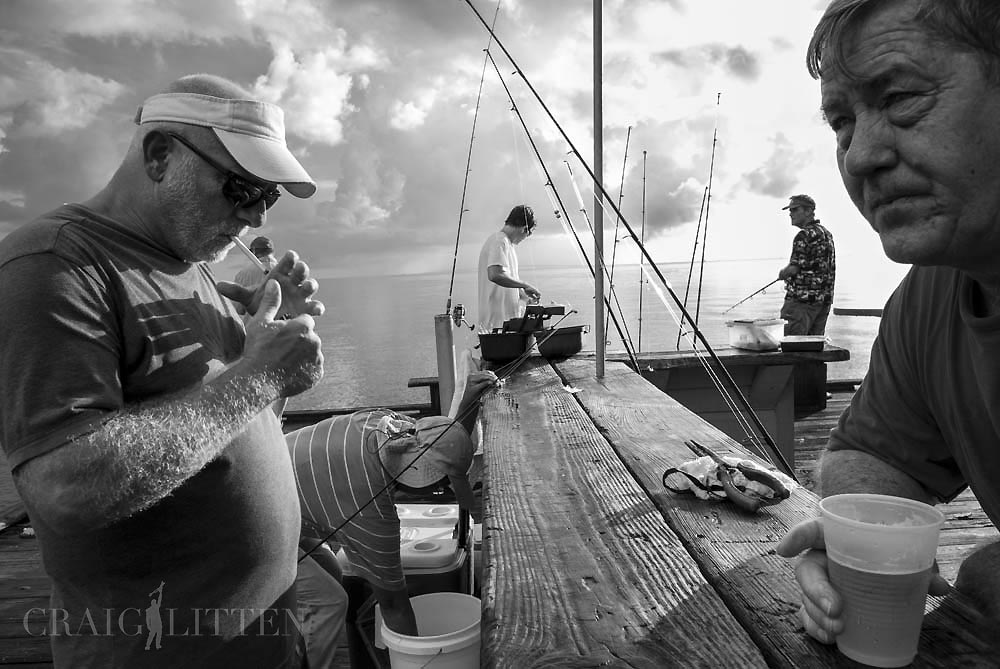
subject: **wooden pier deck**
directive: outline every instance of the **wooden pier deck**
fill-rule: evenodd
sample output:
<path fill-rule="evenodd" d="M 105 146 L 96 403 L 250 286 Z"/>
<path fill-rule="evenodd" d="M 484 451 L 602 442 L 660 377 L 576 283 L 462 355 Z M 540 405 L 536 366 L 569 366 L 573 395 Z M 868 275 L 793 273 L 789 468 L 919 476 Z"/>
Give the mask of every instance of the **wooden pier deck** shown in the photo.
<path fill-rule="evenodd" d="M 37 543 L 34 539 L 20 536 L 22 529 L 28 526 L 23 510 L 12 494 L 12 484 L 4 462 L 0 462 L 0 521 L 8 524 L 0 533 L 0 665 L 32 669 L 52 666 L 47 638 L 27 634 L 22 623 L 26 612 L 33 607 L 47 607 L 49 594 L 49 582 L 42 569 Z M 985 516 L 972 494 L 967 492 L 952 503 L 941 507 L 947 518 L 941 537 L 939 560 L 942 574 L 952 582 L 962 557 L 978 542 L 997 536 L 997 531 Z M 829 387 L 833 395 L 824 410 L 795 417 L 795 468 L 798 476 L 808 490 L 813 488 L 816 462 L 830 429 L 853 395 L 854 385 L 832 382 Z M 522 574 L 518 577 L 533 583 L 533 590 L 524 593 L 522 605 L 526 611 L 545 608 L 558 589 L 535 576 Z M 722 655 L 716 663 L 704 666 L 726 666 L 729 661 L 721 659 L 730 649 L 726 639 L 715 641 Z M 663 531 L 656 523 L 640 531 L 634 539 L 639 545 L 649 542 L 642 539 L 642 532 L 658 533 Z M 579 666 L 552 655 L 552 666 Z M 705 611 L 688 610 L 695 620 L 704 621 Z M 345 654 L 339 654 L 339 667 L 347 667 Z M 784 666 L 778 660 L 769 661 L 770 666 Z M 702 666 L 693 659 L 691 663 L 676 666 Z M 539 508 L 534 512 L 547 514 L 549 509 Z M 572 421 L 569 416 L 560 416 L 561 422 Z M 484 643 L 487 643 L 487 628 L 484 624 Z M 524 401 L 508 395 L 510 402 Z M 490 666 L 507 666 L 499 661 Z M 585 615 L 582 610 L 569 615 Z M 939 666 L 929 662 L 920 666 Z M 602 556 L 595 552 L 594 560 Z M 757 666 L 752 661 L 745 666 Z M 669 569 L 677 566 L 666 564 Z"/>

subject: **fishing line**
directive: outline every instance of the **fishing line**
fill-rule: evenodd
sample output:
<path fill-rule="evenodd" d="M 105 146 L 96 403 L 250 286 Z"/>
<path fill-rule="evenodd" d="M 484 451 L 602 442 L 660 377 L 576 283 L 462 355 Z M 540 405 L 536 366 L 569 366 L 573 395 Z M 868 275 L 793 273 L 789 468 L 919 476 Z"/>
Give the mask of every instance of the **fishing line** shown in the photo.
<path fill-rule="evenodd" d="M 329 532 L 311 548 L 297 559 L 301 562 L 345 527 L 365 509 L 392 487 L 403 474 L 408 470 L 436 444 L 446 434 L 457 425 L 461 425 L 462 421 L 479 408 L 479 404 L 488 392 L 495 390 L 529 358 L 532 351 L 535 347 L 539 346 L 556 333 L 555 327 L 569 316 L 578 312 L 571 310 L 558 320 L 550 333 L 543 340 L 537 341 L 516 359 L 499 368 L 495 373 L 497 377 L 497 383 L 482 390 L 479 396 L 470 401 L 469 407 L 454 418 L 452 422 L 440 433 L 381 488 L 370 498 L 335 528 Z M 392 409 L 381 408 L 368 411 L 370 412 L 383 411 L 396 414 Z M 355 415 L 360 412 L 349 415 L 348 420 Z M 384 448 L 385 444 L 378 448 Z"/>
<path fill-rule="evenodd" d="M 719 109 L 721 101 L 721 92 L 717 93 L 716 122 L 714 131 L 710 164 L 710 169 L 705 208 L 705 224 L 702 245 L 702 253 L 700 265 L 698 293 L 696 303 L 696 308 L 695 323 L 699 318 L 703 281 L 703 277 L 705 258 L 705 251 L 707 244 L 710 209 L 712 197 L 712 187 L 717 139 Z"/>
<path fill-rule="evenodd" d="M 553 182 L 543 159 L 507 84 L 491 54 L 487 53 L 496 73 L 498 78 L 508 96 L 514 113 L 520 122 L 523 130 L 522 137 L 536 157 L 535 166 L 542 178 L 545 191 L 553 208 L 557 203 L 559 208 L 554 210 L 555 217 L 563 226 L 564 230 L 570 233 L 577 243 L 580 256 L 594 277 L 595 270 L 585 253 L 582 243 L 573 226 L 568 212 Z M 633 363 L 638 370 L 638 362 L 631 347 L 631 341 L 626 328 L 624 332 L 621 325 L 613 312 L 609 301 L 604 297 L 610 315 L 625 349 Z M 560 215 L 560 208 L 564 217 Z M 623 312 L 620 317 L 624 319 Z"/>
<path fill-rule="evenodd" d="M 755 451 L 767 461 L 776 466 L 763 448 L 754 434 L 749 423 L 739 410 L 735 400 L 724 386 L 721 379 L 710 364 L 704 355 L 698 352 L 694 341 L 689 337 L 691 333 L 685 332 L 684 336 L 692 346 L 696 357 L 715 387 L 722 397 L 729 410 L 734 416 L 740 428 L 747 437 L 746 444 L 755 446 Z M 671 307 L 662 291 L 656 283 L 652 282 L 652 278 L 647 276 L 650 280 L 650 287 L 659 298 L 670 315 L 681 329 L 682 326 L 681 319 Z M 642 272 L 648 272 L 645 266 L 641 265 Z"/>
<path fill-rule="evenodd" d="M 625 336 L 628 340 L 627 345 L 623 338 L 623 344 L 628 352 L 635 348 L 632 345 L 631 336 L 628 330 L 624 312 L 618 299 L 617 294 L 609 275 L 608 269 L 604 262 L 603 255 L 599 256 L 594 252 L 604 276 L 608 277 L 609 295 L 614 301 L 622 320 Z M 587 222 L 591 237 L 596 240 L 596 232 L 588 214 L 569 162 L 564 160 L 566 166 L 570 176 L 570 180 L 582 214 Z M 608 307 L 608 314 L 614 317 L 614 312 L 611 308 L 608 296 L 601 296 Z M 595 200 L 603 211 L 607 212 L 602 201 L 594 192 Z M 636 362 L 635 354 L 630 353 L 631 359 Z M 639 369 L 637 364 L 635 370 Z"/>
<path fill-rule="evenodd" d="M 693 270 L 701 231 L 702 218 L 704 213 L 706 200 L 708 192 L 707 186 L 703 191 L 703 197 L 701 203 L 694 241 L 692 248 L 691 259 L 689 263 L 688 274 L 683 303 L 686 307 L 688 303 L 689 294 L 692 283 Z M 682 325 L 678 330 L 675 348 L 679 351 L 681 337 L 686 333 Z"/>
<path fill-rule="evenodd" d="M 464 179 L 456 237 L 448 296 L 445 313 L 450 313 L 451 311 L 455 274 L 459 249 L 459 242 L 464 214 L 466 210 L 465 205 L 468 183 L 471 166 L 472 153 L 485 76 L 486 68 L 486 57 L 484 59 L 474 114 L 468 152 L 466 169 Z M 492 26 L 489 33 L 488 45 L 485 50 L 487 54 L 493 39 L 493 31 L 495 27 L 502 0 L 498 0 Z"/>
<path fill-rule="evenodd" d="M 486 30 L 490 31 L 494 40 L 511 63 L 534 97 L 569 146 L 572 152 L 583 165 L 596 188 L 599 188 L 610 206 L 614 207 L 623 224 L 663 286 L 667 288 L 671 298 L 694 328 L 693 333 L 701 342 L 707 351 L 718 365 L 727 383 L 738 397 L 743 408 L 751 418 L 758 433 L 764 437 L 768 449 L 785 474 L 797 481 L 793 467 L 790 466 L 774 440 L 727 369 L 676 294 L 668 285 L 664 276 L 644 245 L 640 243 L 632 227 L 613 203 L 598 178 L 583 157 L 511 54 L 483 18 L 471 0 L 464 0 Z"/>
<path fill-rule="evenodd" d="M 733 414 L 737 422 L 746 434 L 748 442 L 758 446 L 757 451 L 769 462 L 774 465 L 771 457 L 759 446 L 759 442 L 749 429 L 749 424 L 739 410 L 738 405 L 724 386 L 715 371 L 698 350 L 696 342 L 690 336 L 690 332 L 684 330 L 683 321 L 670 306 L 666 301 L 666 297 L 657 285 L 653 284 L 652 288 L 660 298 L 668 312 L 678 327 L 678 336 L 685 336 L 693 352 L 706 372 L 716 389 L 722 396 L 728 408 Z M 602 199 L 596 199 L 599 205 L 605 213 L 609 213 L 604 206 Z M 667 289 L 672 291 L 672 286 L 664 279 Z M 596 191 L 591 189 L 592 193 L 596 196 Z M 641 266 L 644 272 L 646 266 Z M 581 197 L 581 207 L 583 206 Z M 579 189 L 577 193 L 579 198 Z"/>
<path fill-rule="evenodd" d="M 626 171 L 628 152 L 631 130 L 632 126 L 630 124 L 627 129 L 627 133 L 624 151 L 620 184 L 618 199 L 618 208 L 621 209 L 623 198 L 623 190 Z M 616 218 L 613 239 L 614 239 L 609 280 L 610 291 L 614 291 L 614 277 L 617 249 L 620 240 L 618 235 L 620 220 Z M 607 323 L 605 329 L 605 339 L 607 339 Z"/>
<path fill-rule="evenodd" d="M 641 352 L 642 317 L 643 311 L 643 294 L 644 272 L 642 271 L 643 263 L 643 258 L 640 254 L 639 265 L 640 269 L 639 280 L 638 329 L 637 343 L 638 351 Z M 647 152 L 643 149 L 642 178 L 642 192 L 641 225 L 640 231 L 641 243 L 645 242 L 646 190 L 646 162 Z"/>
<path fill-rule="evenodd" d="M 439 434 L 411 460 L 376 493 L 336 527 L 324 536 L 318 543 L 303 554 L 297 561 L 300 562 L 313 553 L 320 545 L 324 544 L 345 527 L 365 509 L 394 485 L 400 477 L 416 463 L 424 455 L 446 434 L 470 414 L 474 410 L 479 410 L 477 405 L 485 394 L 496 387 L 496 384 L 483 390 L 478 398 L 471 402 L 468 408 L 458 416 Z M 390 409 L 380 408 L 371 410 L 369 412 L 383 411 L 397 414 Z M 497 386 L 509 374 L 503 377 L 498 376 Z M 348 415 L 352 417 L 357 413 Z"/>

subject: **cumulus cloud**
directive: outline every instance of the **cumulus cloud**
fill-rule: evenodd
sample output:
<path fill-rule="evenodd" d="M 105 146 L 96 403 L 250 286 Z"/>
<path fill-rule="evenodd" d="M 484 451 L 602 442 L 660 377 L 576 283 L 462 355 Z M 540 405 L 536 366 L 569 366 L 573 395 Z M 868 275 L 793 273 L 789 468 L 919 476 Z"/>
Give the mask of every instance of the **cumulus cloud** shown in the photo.
<path fill-rule="evenodd" d="M 778 133 L 771 139 L 772 151 L 765 161 L 754 169 L 742 175 L 742 181 L 751 192 L 779 198 L 785 197 L 795 189 L 798 182 L 797 176 L 811 160 L 811 153 L 807 151 L 796 151 L 792 143 L 782 134 Z"/>
<path fill-rule="evenodd" d="M 289 46 L 275 46 L 275 54 L 267 73 L 258 78 L 254 85 L 255 93 L 284 107 L 286 117 L 286 127 L 290 133 L 298 136 L 307 141 L 335 145 L 342 140 L 342 117 L 354 110 L 347 101 L 352 84 L 352 75 L 339 73 L 336 64 L 339 55 L 333 50 L 317 51 L 298 56 Z"/>
<path fill-rule="evenodd" d="M 470 143 L 488 33 L 462 0 L 203 0 L 193 3 L 122 0 L 10 0 L 0 5 L 0 192 L 16 194 L 29 217 L 59 202 L 91 195 L 114 170 L 130 134 L 129 116 L 141 98 L 180 75 L 209 70 L 232 78 L 285 108 L 289 143 L 321 187 L 315 199 L 283 198 L 271 216 L 292 246 L 313 250 L 331 262 L 349 249 L 415 256 L 451 246 L 462 213 L 464 245 L 489 234 L 514 202 L 527 202 L 540 211 L 551 210 L 530 147 L 492 66 L 487 67 L 474 140 Z M 743 196 L 784 198 L 803 164 L 816 164 L 807 147 L 814 146 L 811 89 L 783 106 L 789 87 L 813 85 L 801 71 L 801 53 L 817 8 L 794 0 L 763 4 L 732 0 L 710 3 L 679 0 L 607 0 L 603 3 L 605 180 L 615 194 L 624 168 L 623 209 L 631 223 L 641 219 L 642 153 L 647 151 L 646 204 L 647 236 L 659 237 L 697 221 L 712 155 L 714 130 L 719 136 L 713 191 L 715 202 L 738 201 Z M 548 2 L 504 0 L 496 22 L 496 32 L 524 72 L 520 77 L 494 41 L 490 50 L 564 199 L 577 211 L 564 166 L 569 146 L 526 85 L 529 80 L 585 160 L 592 161 L 591 0 Z M 496 0 L 472 0 L 487 22 L 493 21 Z M 628 163 L 622 165 L 627 127 L 632 126 Z M 540 237 L 558 234 L 553 226 L 539 232 Z M 802 26 L 801 38 L 786 25 Z M 810 117 L 797 126 L 795 115 Z"/>
<path fill-rule="evenodd" d="M 27 67 L 39 85 L 35 94 L 14 108 L 10 126 L 7 131 L 10 135 L 29 137 L 41 137 L 87 127 L 97 118 L 109 101 L 113 100 L 125 89 L 121 84 L 72 69 L 64 70 L 56 68 L 47 63 L 30 62 Z"/>

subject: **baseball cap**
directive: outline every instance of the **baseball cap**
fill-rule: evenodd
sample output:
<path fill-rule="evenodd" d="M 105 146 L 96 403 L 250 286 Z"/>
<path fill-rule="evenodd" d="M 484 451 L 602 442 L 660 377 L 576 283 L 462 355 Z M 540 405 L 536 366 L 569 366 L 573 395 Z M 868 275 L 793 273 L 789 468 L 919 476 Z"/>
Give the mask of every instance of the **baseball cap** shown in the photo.
<path fill-rule="evenodd" d="M 793 206 L 806 206 L 815 209 L 816 204 L 813 198 L 804 194 L 790 196 L 790 201 L 788 205 L 782 208 L 782 210 L 787 210 Z"/>
<path fill-rule="evenodd" d="M 316 184 L 288 149 L 285 140 L 284 111 L 276 105 L 262 101 L 243 99 L 230 99 L 195 93 L 164 93 L 151 96 L 137 110 L 135 121 L 139 125 L 152 121 L 174 122 L 211 128 L 222 144 L 241 167 L 259 180 L 279 184 L 296 197 L 307 198 L 316 192 Z"/>
<path fill-rule="evenodd" d="M 271 240 L 265 236 L 257 236 L 251 243 L 249 248 L 254 251 L 264 251 L 273 252 L 274 248 Z"/>
<path fill-rule="evenodd" d="M 421 488 L 434 484 L 447 476 L 460 506 L 466 509 L 473 508 L 474 498 L 468 474 L 472 464 L 475 448 L 468 433 L 461 424 L 445 416 L 433 416 L 418 419 L 413 427 L 413 433 L 398 438 L 401 443 L 388 443 L 378 451 L 383 463 L 390 472 L 403 471 L 396 477 L 398 482 L 410 487 Z"/>

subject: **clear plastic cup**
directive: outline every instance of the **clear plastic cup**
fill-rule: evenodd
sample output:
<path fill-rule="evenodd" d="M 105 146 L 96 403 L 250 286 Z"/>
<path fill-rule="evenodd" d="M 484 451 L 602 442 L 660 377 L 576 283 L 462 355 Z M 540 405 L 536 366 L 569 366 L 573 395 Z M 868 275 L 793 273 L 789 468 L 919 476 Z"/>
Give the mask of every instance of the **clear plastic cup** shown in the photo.
<path fill-rule="evenodd" d="M 924 614 L 927 590 L 937 549 L 938 535 L 945 516 L 934 507 L 914 500 L 878 494 L 843 494 L 823 498 L 820 503 L 831 582 L 844 599 L 844 630 L 836 639 L 838 650 L 849 658 L 876 667 L 901 667 L 910 664 L 915 657 Z"/>

